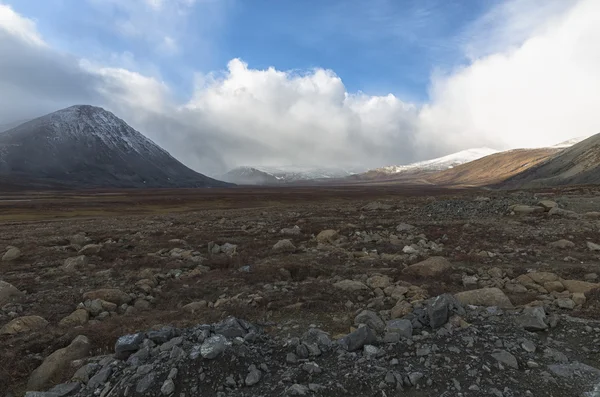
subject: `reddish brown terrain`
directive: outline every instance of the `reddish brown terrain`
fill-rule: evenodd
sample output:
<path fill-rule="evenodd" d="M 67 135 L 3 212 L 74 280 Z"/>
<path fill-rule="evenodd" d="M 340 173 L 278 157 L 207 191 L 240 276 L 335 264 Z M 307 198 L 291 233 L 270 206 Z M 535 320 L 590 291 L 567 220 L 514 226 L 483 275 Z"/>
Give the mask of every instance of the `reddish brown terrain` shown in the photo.
<path fill-rule="evenodd" d="M 390 396 L 402 389 L 407 396 L 461 395 L 468 396 L 574 396 L 592 389 L 599 377 L 593 369 L 600 367 L 598 341 L 600 250 L 600 187 L 515 192 L 427 188 L 354 187 L 176 190 L 18 193 L 6 194 L 0 199 L 0 244 L 6 253 L 0 265 L 0 280 L 15 287 L 0 287 L 0 395 L 21 396 L 27 390 L 47 390 L 60 382 L 75 386 L 71 395 L 201 395 L 239 396 L 244 395 Z M 193 359 L 193 344 L 204 345 L 196 327 L 225 320 L 230 315 L 251 322 L 259 332 L 246 328 L 221 356 Z M 130 351 L 149 349 L 151 357 L 135 363 L 112 358 L 119 336 L 166 326 L 178 327 L 169 342 L 148 340 Z M 366 323 L 377 338 L 361 341 L 358 350 L 347 346 L 341 338 Z M 327 332 L 327 343 L 319 339 L 317 351 L 304 354 L 311 327 Z M 523 325 L 528 306 L 541 308 L 539 330 Z M 84 351 L 48 363 L 51 353 L 81 343 Z M 444 299 L 444 321 L 434 324 L 440 300 L 431 299 L 444 293 L 454 294 L 459 303 Z M 395 318 L 412 324 L 410 332 L 396 330 Z M 83 368 L 94 368 L 87 379 L 72 376 Z M 206 336 L 223 328 L 217 324 Z"/>

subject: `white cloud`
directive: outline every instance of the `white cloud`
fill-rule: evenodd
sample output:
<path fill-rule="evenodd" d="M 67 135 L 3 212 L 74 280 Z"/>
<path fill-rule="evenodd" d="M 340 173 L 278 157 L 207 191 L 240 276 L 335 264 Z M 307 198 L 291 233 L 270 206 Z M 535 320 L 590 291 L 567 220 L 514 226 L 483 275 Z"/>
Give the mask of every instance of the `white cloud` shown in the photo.
<path fill-rule="evenodd" d="M 10 62 L 0 63 L 0 90 L 10 93 L 10 101 L 0 101 L 0 123 L 5 109 L 37 105 L 36 111 L 51 111 L 60 106 L 85 101 L 111 109 L 187 164 L 202 172 L 216 174 L 234 166 L 248 164 L 261 165 L 377 166 L 421 160 L 472 147 L 488 146 L 500 149 L 553 144 L 568 138 L 600 132 L 600 119 L 596 116 L 600 95 L 600 4 L 597 0 L 571 1 L 568 8 L 552 6 L 539 13 L 520 14 L 517 7 L 527 10 L 533 0 L 518 0 L 502 5 L 512 11 L 496 10 L 468 32 L 468 37 L 481 37 L 487 29 L 493 28 L 487 43 L 479 39 L 466 49 L 473 58 L 470 64 L 456 70 L 436 73 L 432 78 L 428 103 L 419 107 L 392 95 L 375 96 L 364 93 L 349 93 L 340 77 L 330 70 L 316 69 L 303 72 L 253 69 L 237 58 L 229 62 L 227 70 L 197 75 L 193 97 L 183 103 L 174 102 L 169 89 L 156 73 L 153 77 L 121 68 L 83 61 L 38 45 L 43 41 L 35 29 L 34 22 L 15 15 L 0 20 L 0 53 L 11 53 Z M 507 32 L 518 31 L 519 39 L 506 40 Z M 9 15 L 3 8 L 0 15 Z"/>
<path fill-rule="evenodd" d="M 125 1 L 119 0 L 86 0 L 95 7 L 100 18 L 105 18 L 107 25 L 112 27 L 114 31 L 125 37 L 144 41 L 156 47 L 161 55 L 172 55 L 178 52 L 179 41 L 184 35 L 187 18 L 196 2 L 195 0 L 129 0 Z M 116 18 L 114 9 L 118 11 Z"/>
<path fill-rule="evenodd" d="M 476 59 L 472 64 L 449 75 L 434 79 L 431 92 L 431 101 L 421 112 L 420 138 L 425 141 L 434 141 L 445 147 L 457 148 L 466 144 L 472 145 L 487 144 L 503 147 L 525 146 L 529 147 L 546 145 L 575 136 L 589 135 L 600 132 L 600 120 L 596 114 L 600 99 L 600 48 L 597 44 L 600 40 L 600 3 L 595 0 L 580 0 L 561 16 L 555 15 L 538 21 L 531 35 L 518 47 L 511 46 L 508 50 Z"/>
<path fill-rule="evenodd" d="M 0 28 L 10 34 L 20 38 L 28 43 L 40 46 L 44 46 L 45 44 L 43 40 L 38 33 L 35 26 L 35 22 L 27 18 L 25 18 L 16 13 L 11 7 L 0 3 Z"/>

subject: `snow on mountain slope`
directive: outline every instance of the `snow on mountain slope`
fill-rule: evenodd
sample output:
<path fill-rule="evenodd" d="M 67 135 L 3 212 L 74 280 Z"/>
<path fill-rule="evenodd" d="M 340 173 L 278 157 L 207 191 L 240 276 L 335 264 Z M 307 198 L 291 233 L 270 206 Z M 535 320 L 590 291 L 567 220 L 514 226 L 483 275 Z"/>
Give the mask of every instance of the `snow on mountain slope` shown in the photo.
<path fill-rule="evenodd" d="M 54 181 L 76 187 L 207 187 L 228 185 L 198 173 L 185 166 L 160 147 L 113 114 L 101 108 L 87 105 L 78 105 L 61 110 L 25 123 L 0 134 L 0 175 L 25 177 L 34 179 Z"/>
<path fill-rule="evenodd" d="M 317 168 L 306 166 L 299 166 L 290 165 L 286 166 L 279 166 L 275 167 L 269 166 L 250 166 L 238 167 L 231 170 L 222 177 L 223 180 L 233 183 L 241 184 L 264 185 L 268 185 L 290 183 L 304 181 L 342 178 L 355 174 L 351 169 L 333 168 Z"/>
<path fill-rule="evenodd" d="M 483 147 L 485 148 L 477 148 L 469 149 L 438 158 L 430 160 L 418 162 L 406 165 L 399 165 L 383 167 L 374 170 L 372 171 L 388 174 L 395 174 L 408 171 L 436 171 L 448 169 L 458 165 L 466 163 L 499 152 L 496 150 Z"/>
<path fill-rule="evenodd" d="M 567 148 L 579 143 L 580 142 L 588 138 L 588 136 L 582 136 L 574 138 L 573 138 L 557 144 L 550 147 L 553 148 Z"/>

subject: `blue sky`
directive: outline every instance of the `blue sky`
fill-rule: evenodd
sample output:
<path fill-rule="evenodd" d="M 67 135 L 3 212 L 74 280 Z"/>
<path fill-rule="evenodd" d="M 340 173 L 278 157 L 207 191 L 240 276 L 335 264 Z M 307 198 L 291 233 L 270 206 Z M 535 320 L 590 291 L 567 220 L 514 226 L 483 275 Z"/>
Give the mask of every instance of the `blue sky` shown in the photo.
<path fill-rule="evenodd" d="M 469 26 L 500 2 L 496 0 L 327 0 L 278 1 L 274 0 L 197 0 L 181 6 L 178 16 L 165 11 L 169 1 L 165 1 L 161 9 L 154 9 L 151 0 L 7 0 L 15 11 L 36 21 L 38 29 L 47 41 L 59 49 L 103 62 L 111 62 L 116 66 L 125 66 L 158 76 L 175 89 L 175 95 L 184 97 L 191 93 L 190 80 L 194 73 L 224 69 L 228 61 L 240 57 L 253 68 L 263 69 L 272 66 L 279 70 L 305 70 L 319 67 L 334 70 L 350 92 L 361 91 L 377 94 L 391 93 L 416 103 L 426 100 L 430 76 L 434 70 L 450 70 L 466 62 L 462 46 L 468 38 Z M 176 50 L 161 49 L 160 38 L 168 35 L 173 40 Z M 128 32 L 120 25 L 132 20 L 132 28 L 140 32 Z M 160 31 L 155 39 L 151 39 L 153 31 Z"/>
<path fill-rule="evenodd" d="M 471 148 L 503 149 L 550 146 L 571 138 L 600 133 L 597 109 L 600 102 L 600 0 L 120 0 L 0 0 L 0 54 L 7 54 L 0 63 L 0 126 L 82 103 L 105 107 L 194 169 L 215 176 L 234 167 L 247 165 L 370 168 L 426 160 Z"/>

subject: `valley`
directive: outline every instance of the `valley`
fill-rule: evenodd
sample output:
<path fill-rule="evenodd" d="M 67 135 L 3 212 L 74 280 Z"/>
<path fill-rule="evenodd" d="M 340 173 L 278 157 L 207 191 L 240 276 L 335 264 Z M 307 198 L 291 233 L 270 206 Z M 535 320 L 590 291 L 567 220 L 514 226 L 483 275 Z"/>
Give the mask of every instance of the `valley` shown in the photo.
<path fill-rule="evenodd" d="M 159 395 L 170 388 L 186 395 L 321 395 L 325 396 L 403 395 L 455 395 L 461 390 L 470 396 L 504 395 L 564 396 L 593 391 L 597 381 L 598 351 L 595 347 L 600 328 L 598 211 L 600 192 L 597 187 L 576 187 L 523 191 L 499 191 L 392 186 L 372 186 L 147 190 L 106 190 L 4 194 L 0 203 L 0 237 L 6 250 L 0 265 L 2 275 L 0 335 L 6 365 L 0 371 L 0 388 L 18 395 L 26 390 L 53 390 L 39 396 L 74 395 Z M 142 332 L 139 346 L 118 347 L 127 340 L 119 337 Z M 48 358 L 56 350 L 70 359 Z"/>

